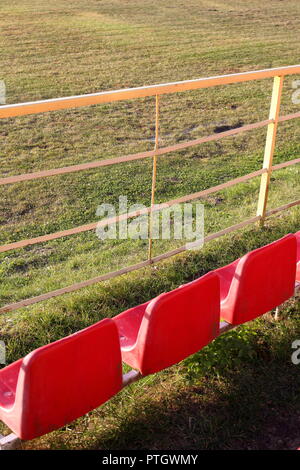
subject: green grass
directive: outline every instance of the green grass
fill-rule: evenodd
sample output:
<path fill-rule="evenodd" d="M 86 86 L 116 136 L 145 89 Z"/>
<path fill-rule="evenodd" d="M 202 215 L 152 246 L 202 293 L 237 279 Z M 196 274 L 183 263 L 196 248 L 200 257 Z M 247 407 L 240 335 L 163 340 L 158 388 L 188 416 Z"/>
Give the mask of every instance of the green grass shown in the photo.
<path fill-rule="evenodd" d="M 299 30 L 299 1 L 277 1 L 264 5 L 255 0 L 250 5 L 240 0 L 173 1 L 170 5 L 156 0 L 129 1 L 107 0 L 38 2 L 27 0 L 2 0 L 0 8 L 0 77 L 7 86 L 7 103 L 11 103 L 79 94 L 299 63 L 295 38 Z M 276 401 L 279 419 L 291 412 L 299 373 L 288 361 L 291 341 L 299 335 L 299 307 L 291 301 L 284 322 L 276 325 L 271 321 L 254 322 L 254 328 L 265 340 L 265 349 L 246 332 L 242 340 L 254 353 L 257 366 L 244 360 L 246 372 L 225 341 L 219 348 L 234 360 L 200 380 L 194 373 L 202 363 L 196 355 L 192 360 L 194 367 L 186 363 L 133 386 L 105 406 L 70 426 L 76 434 L 65 429 L 26 446 L 61 448 L 137 448 L 142 446 L 192 448 L 255 447 L 255 432 L 263 426 L 262 406 L 269 382 L 274 384 L 278 373 L 282 381 L 295 380 L 292 388 L 282 387 L 288 412 Z M 0 317 L 1 337 L 7 342 L 9 363 L 35 348 L 84 327 L 104 317 L 109 317 L 232 260 L 250 250 L 299 228 L 299 209 L 295 208 L 269 221 L 266 229 L 251 228 L 207 245 L 201 252 L 189 253 L 157 266 Z M 0 121 L 0 156 L 2 176 L 59 167 L 153 149 L 154 142 L 155 99 L 138 100 Z M 140 203 L 149 206 L 152 168 L 149 160 L 1 187 L 0 202 L 1 244 L 66 229 L 97 220 L 96 209 L 100 203 L 116 203 L 120 194 L 128 196 L 129 204 Z M 128 241 L 100 242 L 92 231 L 2 254 L 0 269 L 0 300 L 2 305 L 80 281 L 146 259 L 147 241 Z M 220 127 L 246 124 L 267 118 L 272 84 L 270 80 L 163 96 L 161 102 L 160 145 L 169 145 L 217 132 Z M 204 189 L 261 168 L 266 129 L 262 129 L 158 158 L 156 201 L 161 202 Z M 256 179 L 204 198 L 206 235 L 255 215 L 260 180 Z M 299 198 L 299 167 L 295 166 L 273 174 L 268 207 L 272 208 Z M 274 162 L 279 163 L 299 156 L 299 127 L 296 120 L 280 125 Z M 299 111 L 299 106 L 292 103 L 292 80 L 300 77 L 286 77 L 283 91 L 282 114 Z M 175 241 L 154 242 L 154 255 L 178 245 Z M 252 406 L 253 430 L 240 410 Z M 260 389 L 254 404 L 250 404 L 256 382 L 251 380 L 252 371 Z M 264 360 L 268 347 L 271 366 Z M 212 421 L 204 417 L 213 408 Z M 222 425 L 222 414 L 228 417 L 228 424 Z M 240 401 L 240 407 L 234 410 L 234 401 Z M 277 447 L 274 441 L 261 445 Z"/>

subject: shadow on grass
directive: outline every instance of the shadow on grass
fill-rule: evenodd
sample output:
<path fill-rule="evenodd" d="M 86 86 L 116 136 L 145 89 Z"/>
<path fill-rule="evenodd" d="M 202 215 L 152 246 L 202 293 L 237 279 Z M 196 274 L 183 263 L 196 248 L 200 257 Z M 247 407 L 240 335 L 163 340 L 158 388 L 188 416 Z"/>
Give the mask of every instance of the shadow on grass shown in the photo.
<path fill-rule="evenodd" d="M 162 450 L 221 449 L 295 449 L 300 446 L 300 365 L 294 365 L 291 360 L 292 349 L 291 344 L 296 338 L 300 338 L 300 306 L 298 301 L 294 300 L 287 305 L 281 322 L 275 322 L 271 317 L 257 320 L 251 324 L 255 335 L 243 334 L 244 325 L 233 333 L 231 339 L 226 334 L 207 348 L 170 370 L 170 375 L 162 375 L 159 382 L 149 387 L 144 386 L 128 406 L 125 396 L 118 419 L 113 427 L 104 431 L 98 440 L 94 441 L 93 448 L 110 449 L 158 449 Z M 214 364 L 209 372 L 204 373 L 196 368 L 190 368 L 191 364 L 201 364 L 198 356 L 204 353 L 206 361 L 211 356 L 223 357 L 221 364 Z M 176 382 L 175 373 L 180 374 L 182 381 Z M 239 350 L 248 351 L 239 358 Z M 130 389 L 126 392 L 130 397 Z"/>
<path fill-rule="evenodd" d="M 283 363 L 273 363 L 248 366 L 217 380 L 207 379 L 197 386 L 188 387 L 164 398 L 162 389 L 159 402 L 153 399 L 140 401 L 121 422 L 118 430 L 114 430 L 96 443 L 92 448 L 111 449 L 166 449 L 170 450 L 181 449 L 293 449 L 300 446 L 300 434 L 299 429 L 300 417 L 299 400 L 300 380 L 299 367 Z"/>

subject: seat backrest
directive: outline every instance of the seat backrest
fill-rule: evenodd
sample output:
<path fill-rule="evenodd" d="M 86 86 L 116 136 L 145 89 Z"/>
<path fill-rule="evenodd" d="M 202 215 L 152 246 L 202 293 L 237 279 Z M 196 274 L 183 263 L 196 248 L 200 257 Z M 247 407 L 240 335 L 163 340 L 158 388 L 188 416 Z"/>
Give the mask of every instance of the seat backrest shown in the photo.
<path fill-rule="evenodd" d="M 220 308 L 219 278 L 214 273 L 210 273 L 197 280 L 170 292 L 162 294 L 148 304 L 145 312 L 138 335 L 139 355 L 141 359 L 141 373 L 145 375 L 156 372 L 180 361 L 199 350 L 213 340 L 219 334 Z"/>
<path fill-rule="evenodd" d="M 228 309 L 231 313 L 231 318 L 226 320 L 233 324 L 240 324 L 251 320 L 275 308 L 293 296 L 294 290 L 296 270 L 296 239 L 294 235 L 290 234 L 268 245 L 250 252 L 241 258 L 237 266 L 227 299 Z"/>
<path fill-rule="evenodd" d="M 16 395 L 16 404 L 21 411 L 21 438 L 26 439 L 31 439 L 59 428 L 99 406 L 120 390 L 122 386 L 122 368 L 119 338 L 116 326 L 112 320 L 105 319 L 89 327 L 72 335 L 38 349 L 29 354 L 24 358 L 20 369 Z"/>
<path fill-rule="evenodd" d="M 297 264 L 300 260 L 300 231 L 299 231 L 295 234 L 297 241 Z"/>

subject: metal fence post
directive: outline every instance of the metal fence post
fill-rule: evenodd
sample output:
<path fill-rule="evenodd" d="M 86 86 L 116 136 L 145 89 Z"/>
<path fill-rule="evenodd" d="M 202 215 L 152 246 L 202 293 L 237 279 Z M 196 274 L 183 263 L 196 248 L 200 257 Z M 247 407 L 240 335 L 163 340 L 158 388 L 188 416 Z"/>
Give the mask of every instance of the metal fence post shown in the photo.
<path fill-rule="evenodd" d="M 279 114 L 284 76 L 275 76 L 274 79 L 269 118 L 272 122 L 268 125 L 264 156 L 263 167 L 267 172 L 261 175 L 261 180 L 259 197 L 258 201 L 257 216 L 261 216 L 260 223 L 262 226 L 266 215 L 266 211 L 270 181 L 272 170 L 272 165 L 277 133 Z"/>
<path fill-rule="evenodd" d="M 153 158 L 152 184 L 151 195 L 151 204 L 149 224 L 149 234 L 148 255 L 148 259 L 151 260 L 152 256 L 152 247 L 153 243 L 152 241 L 153 223 L 153 219 L 152 212 L 155 200 L 156 181 L 157 169 L 157 155 L 154 155 Z M 155 128 L 155 145 L 154 150 L 157 151 L 159 144 L 159 95 L 156 95 L 156 105 Z"/>

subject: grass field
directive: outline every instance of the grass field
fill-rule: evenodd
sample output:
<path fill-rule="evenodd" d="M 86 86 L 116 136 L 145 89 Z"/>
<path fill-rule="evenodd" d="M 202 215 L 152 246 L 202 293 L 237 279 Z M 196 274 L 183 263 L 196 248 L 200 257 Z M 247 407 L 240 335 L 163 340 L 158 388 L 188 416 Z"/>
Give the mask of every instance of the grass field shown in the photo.
<path fill-rule="evenodd" d="M 165 4 L 156 0 L 66 1 L 2 0 L 0 7 L 0 80 L 6 80 L 7 104 L 252 70 L 299 63 L 298 45 L 300 4 L 297 0 L 268 2 L 233 0 L 173 1 Z M 111 402 L 61 431 L 25 445 L 36 448 L 230 448 L 288 448 L 299 411 L 299 371 L 290 362 L 290 343 L 300 335 L 299 305 L 291 301 L 278 324 L 269 319 L 259 320 L 247 329 L 242 328 L 208 350 L 208 363 L 220 348 L 226 359 L 221 369 L 215 365 L 205 374 L 201 372 L 205 353 L 129 388 Z M 203 251 L 188 254 L 149 269 L 0 317 L 1 338 L 7 342 L 9 363 L 36 347 L 64 336 L 106 316 L 111 316 L 234 259 L 249 250 L 299 228 L 300 210 L 296 208 L 270 220 L 264 230 L 254 227 L 209 244 Z M 154 149 L 155 100 L 151 98 L 4 120 L 0 121 L 0 146 L 1 174 L 5 176 L 81 163 Z M 152 162 L 141 161 L 102 169 L 2 186 L 0 202 L 1 244 L 70 228 L 97 220 L 96 209 L 101 202 L 116 203 L 120 194 L 128 196 L 129 203 L 150 204 Z M 1 305 L 62 287 L 143 260 L 147 255 L 147 240 L 100 242 L 93 231 L 1 255 L 0 278 Z M 168 145 L 217 132 L 223 126 L 231 127 L 267 119 L 272 85 L 270 79 L 251 83 L 161 97 L 161 145 Z M 264 129 L 219 141 L 158 158 L 157 203 L 204 189 L 261 168 L 265 135 Z M 205 198 L 205 232 L 209 234 L 255 215 L 260 180 L 256 179 Z M 299 198 L 299 168 L 295 166 L 273 174 L 268 208 L 272 208 Z M 275 163 L 299 157 L 300 145 L 298 120 L 280 124 Z M 283 91 L 282 114 L 300 111 L 292 101 L 292 78 L 286 77 Z M 177 246 L 175 242 L 154 242 L 154 255 Z M 250 351 L 240 359 L 234 346 Z M 286 423 L 287 436 L 277 435 L 282 423 Z M 264 436 L 268 426 L 273 429 L 269 442 Z"/>

